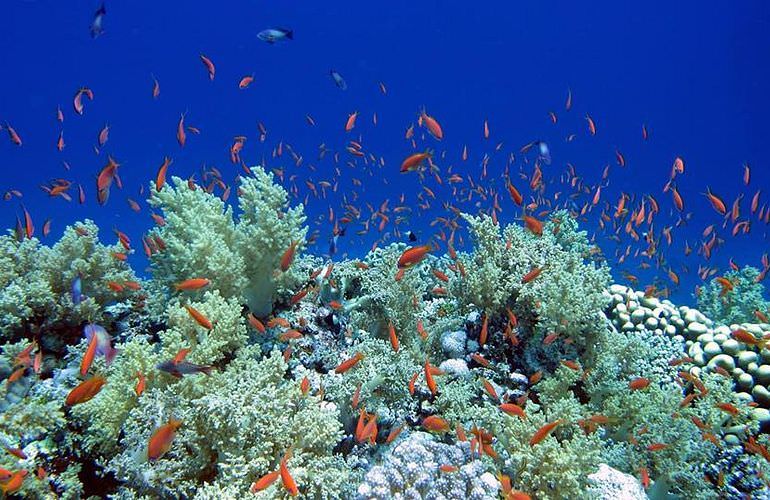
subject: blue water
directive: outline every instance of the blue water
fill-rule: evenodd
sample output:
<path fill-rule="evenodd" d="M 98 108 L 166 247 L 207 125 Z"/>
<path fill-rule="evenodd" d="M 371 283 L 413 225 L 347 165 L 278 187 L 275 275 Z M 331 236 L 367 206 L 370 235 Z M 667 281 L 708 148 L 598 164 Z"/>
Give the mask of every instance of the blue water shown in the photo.
<path fill-rule="evenodd" d="M 746 218 L 750 198 L 758 188 L 770 195 L 769 97 L 770 10 L 764 1 L 743 2 L 739 8 L 727 2 L 589 2 L 396 2 L 231 2 L 215 8 L 213 2 L 108 2 L 103 35 L 92 40 L 88 30 L 97 2 L 6 1 L 0 21 L 3 69 L 0 81 L 0 122 L 9 122 L 23 138 L 22 148 L 0 139 L 0 190 L 20 189 L 24 198 L 1 203 L 2 224 L 12 229 L 23 202 L 40 228 L 47 217 L 53 219 L 48 244 L 57 239 L 65 225 L 86 217 L 96 220 L 110 242 L 113 226 L 127 233 L 137 242 L 153 221 L 138 189 L 153 178 L 165 155 L 174 158 L 169 174 L 187 177 L 206 165 L 219 167 L 228 183 L 242 170 L 228 161 L 233 136 L 248 136 L 242 156 L 247 163 L 286 168 L 286 182 L 296 173 L 300 202 L 306 195 L 305 179 L 333 181 L 333 158 L 317 161 L 319 143 L 341 153 L 340 190 L 326 200 L 311 198 L 307 209 L 311 231 L 319 230 L 316 253 L 327 252 L 331 225 L 323 223 L 331 205 L 341 217 L 342 195 L 352 193 L 351 177 L 362 179 L 358 207 L 406 195 L 405 204 L 416 205 L 417 177 L 397 173 L 401 160 L 413 151 L 403 134 L 422 106 L 442 123 L 445 135 L 441 144 L 429 137 L 418 140 L 418 149 L 433 148 L 441 169 L 480 179 L 483 153 L 492 155 L 483 185 L 501 190 L 502 222 L 519 217 L 499 179 L 509 154 L 534 139 L 548 142 L 555 162 L 543 170 L 547 178 L 558 178 L 569 161 L 591 187 L 598 182 L 605 164 L 613 165 L 604 198 L 614 204 L 621 193 L 653 193 L 662 207 L 654 230 L 675 222 L 670 195 L 661 193 L 676 155 L 685 159 L 686 171 L 677 184 L 693 219 L 673 232 L 675 246 L 662 252 L 683 280 L 674 297 L 688 298 L 697 282 L 697 264 L 725 267 L 728 259 L 757 265 L 767 246 L 767 226 L 752 219 L 751 233 L 734 238 L 722 229 L 726 241 L 707 264 L 695 253 L 685 260 L 681 250 L 685 239 L 696 248 L 704 226 L 723 222 L 701 194 L 709 185 L 729 204 L 744 192 L 741 220 Z M 425 183 L 438 193 L 430 211 L 398 226 L 428 240 L 435 231 L 428 225 L 446 200 L 470 211 L 490 208 L 490 202 L 459 204 L 448 189 Z M 121 164 L 122 192 L 114 188 L 107 206 L 97 206 L 94 179 L 110 154 Z M 361 140 L 365 150 L 385 158 L 385 168 L 372 168 L 372 175 L 345 166 L 347 140 Z M 68 202 L 47 196 L 38 185 L 63 177 L 86 187 L 87 203 Z M 638 271 L 638 260 L 614 264 L 615 243 L 598 236 L 618 280 L 623 270 L 639 275 L 646 284 L 666 270 Z M 361 238 L 352 231 L 340 240 L 339 255 L 361 255 L 381 236 L 375 229 Z M 271 26 L 293 28 L 296 40 L 271 46 L 257 39 L 256 33 Z M 80 117 L 72 109 L 72 96 L 84 85 L 96 94 Z M 187 146 L 180 148 L 174 134 L 181 113 L 201 134 L 188 134 Z M 271 152 L 281 140 L 304 157 L 298 168 L 288 155 L 272 159 Z M 97 156 L 93 149 L 103 125 L 110 125 L 110 139 Z M 198 54 L 205 54 L 217 64 L 215 81 L 209 80 Z M 357 128 L 347 134 L 342 130 L 349 112 L 360 111 Z M 328 70 L 338 70 L 348 83 L 346 92 L 335 87 Z M 752 166 L 751 186 L 742 186 L 743 163 Z M 597 136 L 587 135 L 585 113 L 596 121 Z M 143 204 L 139 217 L 127 207 L 127 196 Z M 239 79 L 253 73 L 255 80 L 248 89 L 238 90 Z M 620 148 L 628 163 L 623 170 L 615 164 L 615 150 Z M 130 259 L 138 271 L 147 266 L 140 251 Z M 269 129 L 265 143 L 258 142 L 258 121 Z M 160 82 L 161 98 L 152 100 L 153 76 Z M 572 111 L 563 110 L 568 88 L 574 94 Z M 492 136 L 485 142 L 481 124 L 488 119 Z M 65 150 L 55 148 L 60 129 L 64 131 Z M 649 141 L 641 140 L 642 123 L 649 127 Z M 56 122 L 57 105 L 65 112 L 64 123 Z M 470 150 L 467 163 L 459 160 L 464 145 Z M 558 113 L 558 125 L 550 123 L 548 111 Z M 548 197 L 565 188 L 556 185 L 548 188 Z M 593 233 L 595 215 L 584 226 Z M 378 82 L 387 85 L 387 96 L 380 93 Z M 317 126 L 308 126 L 306 114 L 313 116 Z M 578 135 L 572 143 L 564 142 L 570 132 Z M 502 152 L 493 155 L 495 145 L 502 140 Z"/>

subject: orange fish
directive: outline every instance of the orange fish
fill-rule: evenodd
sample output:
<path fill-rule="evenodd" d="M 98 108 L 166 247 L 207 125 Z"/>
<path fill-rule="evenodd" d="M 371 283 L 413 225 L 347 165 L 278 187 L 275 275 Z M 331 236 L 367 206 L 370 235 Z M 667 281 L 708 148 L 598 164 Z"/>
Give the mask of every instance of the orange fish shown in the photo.
<path fill-rule="evenodd" d="M 523 201 L 523 197 L 515 186 L 509 181 L 507 183 L 507 188 L 509 192 L 511 198 L 516 205 L 522 206 Z"/>
<path fill-rule="evenodd" d="M 523 276 L 521 282 L 523 284 L 529 283 L 535 279 L 542 273 L 543 267 L 535 267 L 530 271 Z"/>
<path fill-rule="evenodd" d="M 488 333 L 488 317 L 485 313 L 482 325 L 479 336 L 479 344 L 480 346 L 484 346 L 486 342 Z"/>
<path fill-rule="evenodd" d="M 629 382 L 629 388 L 632 390 L 640 390 L 645 388 L 650 385 L 650 380 L 643 377 L 639 377 Z"/>
<path fill-rule="evenodd" d="M 254 79 L 254 75 L 252 74 L 253 75 L 244 76 L 239 82 L 238 86 L 241 90 L 245 89 L 252 83 Z"/>
<path fill-rule="evenodd" d="M 437 432 L 447 432 L 450 428 L 449 423 L 444 419 L 436 415 L 430 415 L 423 420 L 422 425 L 426 430 Z"/>
<path fill-rule="evenodd" d="M 671 189 L 672 192 L 672 196 L 676 207 L 678 211 L 683 211 L 683 200 L 677 189 L 673 186 Z"/>
<path fill-rule="evenodd" d="M 213 80 L 215 76 L 215 66 L 211 60 L 209 58 L 202 54 L 200 54 L 200 58 L 206 69 L 207 69 L 210 80 L 214 81 Z"/>
<path fill-rule="evenodd" d="M 101 147 L 108 141 L 109 137 L 109 125 L 105 125 L 98 135 L 98 143 L 99 147 Z"/>
<path fill-rule="evenodd" d="M 181 114 L 178 122 L 177 131 L 176 137 L 178 142 L 181 147 L 185 147 L 186 140 L 185 123 L 184 125 L 185 113 Z"/>
<path fill-rule="evenodd" d="M 197 290 L 207 286 L 210 284 L 210 280 L 205 278 L 190 278 L 174 285 L 175 289 L 178 291 L 186 291 Z"/>
<path fill-rule="evenodd" d="M 512 403 L 504 403 L 498 406 L 502 411 L 512 416 L 517 416 L 525 420 L 526 416 L 524 409 L 517 405 Z"/>
<path fill-rule="evenodd" d="M 389 321 L 388 324 L 389 337 L 391 345 L 395 353 L 399 351 L 399 342 L 398 338 L 396 334 L 395 328 L 391 321 Z"/>
<path fill-rule="evenodd" d="M 177 429 L 182 425 L 182 421 L 171 418 L 168 423 L 161 426 L 154 431 L 148 443 L 147 452 L 148 460 L 153 461 L 157 460 L 168 452 L 175 437 Z"/>
<path fill-rule="evenodd" d="M 355 126 L 356 119 L 358 115 L 358 111 L 354 111 L 356 112 L 351 113 L 347 119 L 345 126 L 345 131 L 348 132 L 352 130 Z"/>
<path fill-rule="evenodd" d="M 140 395 L 144 392 L 146 385 L 146 380 L 145 376 L 140 372 L 142 371 L 137 371 L 136 374 L 137 378 L 137 382 L 135 386 L 135 392 L 137 396 L 142 396 Z"/>
<path fill-rule="evenodd" d="M 757 339 L 754 335 L 747 331 L 741 328 L 740 328 L 731 332 L 732 337 L 741 342 L 748 345 L 752 345 L 757 347 L 761 350 L 767 347 L 768 340 L 763 338 L 764 339 Z"/>
<path fill-rule="evenodd" d="M 563 423 L 563 419 L 559 419 L 549 423 L 547 423 L 537 430 L 532 437 L 529 442 L 530 446 L 534 446 L 539 443 L 544 439 L 558 426 Z"/>
<path fill-rule="evenodd" d="M 424 374 L 427 386 L 433 395 L 436 395 L 438 391 L 437 385 L 431 371 L 431 366 L 427 358 L 424 366 Z"/>
<path fill-rule="evenodd" d="M 287 271 L 291 265 L 293 261 L 298 241 L 293 241 L 291 244 L 283 254 L 280 260 L 280 267 L 283 272 Z"/>
<path fill-rule="evenodd" d="M 153 99 L 157 99 L 158 98 L 160 94 L 160 90 L 159 81 L 155 78 L 153 76 L 153 84 L 152 95 Z"/>
<path fill-rule="evenodd" d="M 163 163 L 159 168 L 156 178 L 156 191 L 160 192 L 165 184 L 166 180 L 166 176 L 168 168 L 172 162 L 171 158 L 165 157 Z"/>
<path fill-rule="evenodd" d="M 209 330 L 213 328 L 213 325 L 209 319 L 202 313 L 193 307 L 186 303 L 184 307 L 185 307 L 191 317 L 201 326 Z"/>
<path fill-rule="evenodd" d="M 410 247 L 404 251 L 398 260 L 397 265 L 399 269 L 405 269 L 414 266 L 423 260 L 432 249 L 430 245 Z"/>
<path fill-rule="evenodd" d="M 423 162 L 431 157 L 431 152 L 427 151 L 419 153 L 415 153 L 407 157 L 402 163 L 400 169 L 400 173 L 410 172 L 415 170 L 419 168 Z"/>
<path fill-rule="evenodd" d="M 261 333 L 265 333 L 266 329 L 263 323 L 250 312 L 249 312 L 247 316 L 247 318 L 251 326 Z"/>
<path fill-rule="evenodd" d="M 92 364 L 96 354 L 98 343 L 98 335 L 92 335 L 82 360 L 81 359 L 80 372 L 81 376 L 85 377 Z"/>
<path fill-rule="evenodd" d="M 542 222 L 533 217 L 528 215 L 524 215 L 523 217 L 526 228 L 536 235 L 541 237 L 543 230 L 543 226 Z"/>
<path fill-rule="evenodd" d="M 87 402 L 99 393 L 106 381 L 101 375 L 96 375 L 80 383 L 68 393 L 65 401 L 65 405 L 70 406 Z"/>
<path fill-rule="evenodd" d="M 335 373 L 343 373 L 347 371 L 353 367 L 360 362 L 364 358 L 364 354 L 358 352 L 350 358 L 340 363 L 335 369 Z"/>
<path fill-rule="evenodd" d="M 256 493 L 265 489 L 275 482 L 279 478 L 280 472 L 278 471 L 274 471 L 266 474 L 253 483 L 250 488 L 250 493 Z"/>
<path fill-rule="evenodd" d="M 423 111 L 420 116 L 422 123 L 426 126 L 433 137 L 438 140 L 443 140 L 443 131 L 440 125 L 436 119 L 428 115 Z"/>
<path fill-rule="evenodd" d="M 725 215 L 727 211 L 725 203 L 718 196 L 713 194 L 707 186 L 707 190 L 705 194 L 714 209 L 721 215 Z"/>
<path fill-rule="evenodd" d="M 6 123 L 5 127 L 10 139 L 13 144 L 17 146 L 21 146 L 22 145 L 22 141 L 19 135 L 13 127 L 11 127 L 6 121 Z"/>
<path fill-rule="evenodd" d="M 4 495 L 13 494 L 20 490 L 23 485 L 24 480 L 28 473 L 28 470 L 23 469 L 14 473 L 5 481 L 0 484 L 0 491 L 2 491 Z"/>
<path fill-rule="evenodd" d="M 596 127 L 594 122 L 590 115 L 586 114 L 585 118 L 587 122 L 588 126 L 589 132 L 592 136 L 596 135 Z"/>
<path fill-rule="evenodd" d="M 297 485 L 293 478 L 288 469 L 287 463 L 290 455 L 290 450 L 288 450 L 282 459 L 280 463 L 280 474 L 283 486 L 291 496 L 296 496 L 299 492 Z"/>

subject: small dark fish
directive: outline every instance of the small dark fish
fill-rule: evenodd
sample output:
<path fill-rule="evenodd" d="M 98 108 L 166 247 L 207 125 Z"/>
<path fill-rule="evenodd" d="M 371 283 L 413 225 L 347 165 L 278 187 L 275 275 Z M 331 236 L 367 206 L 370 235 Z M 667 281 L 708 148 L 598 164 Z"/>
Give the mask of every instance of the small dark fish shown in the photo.
<path fill-rule="evenodd" d="M 258 33 L 257 36 L 262 41 L 272 44 L 276 42 L 286 41 L 293 40 L 293 31 L 289 29 L 277 28 L 269 28 L 271 29 L 266 29 Z"/>
<path fill-rule="evenodd" d="M 330 239 L 329 250 L 329 255 L 333 257 L 336 254 L 339 235 L 335 235 Z"/>
<path fill-rule="evenodd" d="M 341 74 L 334 70 L 330 70 L 330 75 L 334 81 L 337 87 L 341 89 L 342 90 L 346 90 L 347 89 L 347 85 Z"/>
<path fill-rule="evenodd" d="M 100 6 L 94 14 L 94 18 L 90 27 L 90 33 L 92 38 L 96 38 L 104 33 L 103 22 L 104 17 L 106 14 L 106 10 L 103 1 Z"/>
<path fill-rule="evenodd" d="M 413 242 L 417 241 L 417 237 L 415 233 L 411 231 L 410 230 L 407 234 L 409 242 Z"/>
<path fill-rule="evenodd" d="M 175 363 L 173 359 L 159 363 L 155 368 L 168 373 L 176 378 L 180 378 L 186 375 L 198 373 L 203 373 L 207 375 L 211 375 L 212 366 L 207 366 L 199 365 L 186 361 L 182 361 Z"/>
<path fill-rule="evenodd" d="M 78 305 L 82 302 L 85 297 L 82 293 L 82 279 L 80 275 L 79 275 L 73 279 L 71 286 L 71 295 L 72 301 L 74 305 Z"/>

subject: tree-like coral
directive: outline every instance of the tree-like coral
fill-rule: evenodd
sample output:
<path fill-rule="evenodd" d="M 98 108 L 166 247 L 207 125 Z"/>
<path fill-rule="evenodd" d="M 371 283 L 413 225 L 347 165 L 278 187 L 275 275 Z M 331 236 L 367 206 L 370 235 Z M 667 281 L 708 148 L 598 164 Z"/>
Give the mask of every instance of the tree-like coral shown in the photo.
<path fill-rule="evenodd" d="M 83 321 L 101 321 L 105 305 L 111 302 L 128 298 L 131 290 L 118 290 L 126 281 L 135 282 L 136 278 L 124 259 L 126 250 L 119 243 L 109 246 L 100 243 L 98 226 L 87 220 L 66 228 L 61 239 L 51 247 L 43 245 L 36 239 L 17 240 L 10 235 L 0 236 L 0 321 L 4 340 L 14 340 L 30 334 L 37 334 L 42 331 L 78 325 Z M 79 295 L 75 297 L 73 284 L 77 280 L 80 284 Z M 114 282 L 118 287 L 109 287 Z"/>
<path fill-rule="evenodd" d="M 200 486 L 209 496 L 213 489 L 238 491 L 239 496 L 246 495 L 251 483 L 267 473 L 277 470 L 280 459 L 290 450 L 289 468 L 301 491 L 309 497 L 328 498 L 340 497 L 351 488 L 354 474 L 340 457 L 331 457 L 331 451 L 342 435 L 336 407 L 314 396 L 301 394 L 299 382 L 283 378 L 288 367 L 278 351 L 260 362 L 258 349 L 243 348 L 236 359 L 223 371 L 191 383 L 186 380 L 161 388 L 153 388 L 139 399 L 139 404 L 130 412 L 123 426 L 122 452 L 109 461 L 108 467 L 137 494 L 193 497 Z M 150 433 L 173 417 L 183 422 L 170 449 L 160 460 L 148 461 L 146 451 Z M 265 498 L 288 498 L 288 493 L 277 483 L 262 493 Z"/>
<path fill-rule="evenodd" d="M 584 232 L 578 232 L 576 224 L 567 211 L 556 212 L 544 228 L 541 236 L 536 235 L 515 224 L 507 226 L 501 236 L 499 228 L 491 218 L 466 216 L 474 236 L 476 245 L 473 254 L 460 257 L 467 275 L 455 277 L 451 284 L 451 290 L 464 308 L 475 306 L 490 315 L 502 312 L 507 305 L 522 318 L 537 316 L 534 332 L 543 335 L 553 332 L 579 341 L 602 324 L 602 311 L 608 300 L 602 293 L 609 283 L 609 272 L 606 266 L 589 261 L 590 249 Z"/>
<path fill-rule="evenodd" d="M 757 279 L 760 273 L 755 267 L 746 266 L 738 270 L 729 270 L 723 277 L 729 284 L 713 279 L 705 286 L 701 287 L 697 296 L 698 308 L 715 322 L 728 325 L 753 322 L 757 320 L 754 312 L 759 311 L 763 313 L 768 309 L 768 303 L 764 297 L 764 286 Z"/>
<path fill-rule="evenodd" d="M 269 314 L 278 286 L 292 279 L 279 271 L 281 256 L 291 247 L 298 253 L 303 247 L 307 230 L 302 206 L 288 208 L 288 195 L 282 187 L 273 183 L 273 176 L 259 167 L 252 167 L 253 177 L 241 177 L 239 192 L 240 219 L 236 222 L 233 217 L 233 209 L 216 196 L 177 177 L 172 178 L 174 186 L 166 185 L 159 191 L 153 186 L 149 204 L 163 211 L 163 224 L 154 229 L 151 238 L 158 238 L 158 251 L 152 253 L 153 277 L 166 285 L 173 292 L 175 284 L 187 279 L 201 277 L 210 280 L 212 288 L 219 290 L 223 298 L 237 297 L 257 315 Z"/>

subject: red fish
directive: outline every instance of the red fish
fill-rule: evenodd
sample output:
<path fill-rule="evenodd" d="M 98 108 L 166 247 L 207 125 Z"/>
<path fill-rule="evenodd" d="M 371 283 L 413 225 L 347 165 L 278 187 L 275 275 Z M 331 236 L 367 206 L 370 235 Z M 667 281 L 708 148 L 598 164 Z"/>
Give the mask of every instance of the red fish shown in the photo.
<path fill-rule="evenodd" d="M 174 288 L 178 291 L 188 291 L 197 290 L 205 287 L 210 284 L 210 280 L 206 278 L 191 278 L 183 281 L 174 285 Z"/>
<path fill-rule="evenodd" d="M 335 373 L 343 373 L 347 371 L 353 367 L 361 361 L 364 357 L 363 353 L 358 352 L 350 358 L 340 363 L 335 369 Z"/>
<path fill-rule="evenodd" d="M 399 348 L 399 342 L 398 338 L 396 334 L 395 328 L 391 321 L 389 321 L 388 324 L 389 337 L 391 345 L 394 351 L 394 352 L 398 352 Z"/>
<path fill-rule="evenodd" d="M 82 382 L 70 391 L 67 396 L 65 402 L 66 406 L 75 406 L 73 405 L 84 403 L 90 400 L 99 393 L 106 381 L 103 376 L 96 375 Z"/>
<path fill-rule="evenodd" d="M 156 191 L 160 192 L 165 184 L 167 172 L 168 168 L 172 162 L 171 158 L 165 157 L 163 163 L 159 168 L 156 178 Z"/>
<path fill-rule="evenodd" d="M 414 266 L 423 260 L 432 249 L 431 245 L 419 246 L 411 247 L 404 251 L 398 260 L 397 265 L 399 269 L 405 269 Z"/>
<path fill-rule="evenodd" d="M 239 82 L 238 86 L 241 90 L 245 89 L 252 83 L 254 79 L 254 75 L 252 74 L 253 75 L 248 75 L 243 77 Z"/>
<path fill-rule="evenodd" d="M 213 80 L 215 76 L 215 66 L 211 60 L 209 58 L 202 54 L 200 54 L 200 58 L 202 62 L 207 70 L 210 80 L 214 81 Z"/>
<path fill-rule="evenodd" d="M 161 426 L 155 430 L 149 440 L 147 450 L 147 458 L 151 461 L 156 461 L 169 451 L 176 434 L 177 429 L 182 425 L 182 421 L 171 418 L 168 423 Z"/>
<path fill-rule="evenodd" d="M 357 110 L 349 115 L 345 125 L 345 131 L 348 132 L 352 130 L 355 126 L 356 119 L 358 115 L 358 114 Z"/>
<path fill-rule="evenodd" d="M 280 475 L 280 471 L 274 471 L 266 474 L 253 483 L 250 488 L 250 492 L 253 493 L 264 490 L 276 481 Z"/>
<path fill-rule="evenodd" d="M 639 390 L 644 389 L 650 385 L 650 380 L 644 377 L 636 378 L 629 382 L 629 388 L 632 390 Z"/>
<path fill-rule="evenodd" d="M 177 128 L 177 135 L 176 133 L 177 140 L 180 146 L 183 147 L 185 146 L 186 140 L 185 123 L 184 125 L 185 114 L 183 113 L 180 117 Z"/>
<path fill-rule="evenodd" d="M 724 215 L 728 212 L 725 204 L 717 195 L 715 195 L 711 192 L 709 188 L 707 188 L 707 192 L 705 194 L 712 206 L 720 215 Z"/>
<path fill-rule="evenodd" d="M 526 228 L 536 235 L 541 237 L 543 230 L 543 226 L 542 222 L 533 217 L 528 215 L 524 215 L 523 217 Z"/>
<path fill-rule="evenodd" d="M 213 328 L 212 322 L 202 313 L 193 307 L 188 304 L 184 306 L 188 312 L 191 317 L 201 326 L 209 330 Z"/>
<path fill-rule="evenodd" d="M 5 127 L 10 139 L 13 144 L 17 146 L 21 146 L 22 145 L 22 141 L 19 135 L 16 131 L 12 126 L 6 122 L 6 123 Z"/>
<path fill-rule="evenodd" d="M 296 249 L 298 242 L 294 240 L 291 244 L 283 254 L 280 260 L 280 267 L 283 272 L 286 272 L 292 264 L 295 254 Z"/>
<path fill-rule="evenodd" d="M 549 423 L 547 423 L 537 430 L 532 437 L 529 442 L 530 446 L 534 446 L 539 443 L 547 437 L 555 428 L 563 423 L 563 419 L 559 419 Z"/>
<path fill-rule="evenodd" d="M 433 137 L 438 140 L 443 140 L 443 132 L 442 128 L 439 123 L 436 119 L 428 115 L 423 111 L 420 116 L 422 123 L 426 126 Z"/>
<path fill-rule="evenodd" d="M 87 373 L 95 357 L 98 344 L 98 335 L 92 335 L 89 342 L 85 353 L 81 362 L 80 368 L 80 372 L 81 376 L 85 376 Z"/>
<path fill-rule="evenodd" d="M 146 386 L 146 378 L 140 371 L 136 371 L 137 382 L 135 388 L 135 393 L 137 397 L 141 395 L 144 391 Z"/>
<path fill-rule="evenodd" d="M 409 172 L 413 171 L 417 169 L 421 166 L 423 162 L 431 157 L 431 153 L 428 151 L 419 153 L 415 153 L 407 157 L 402 163 L 400 169 L 401 173 Z"/>
<path fill-rule="evenodd" d="M 422 426 L 427 430 L 437 432 L 447 432 L 450 428 L 449 423 L 444 419 L 436 415 L 430 415 L 423 420 Z"/>

